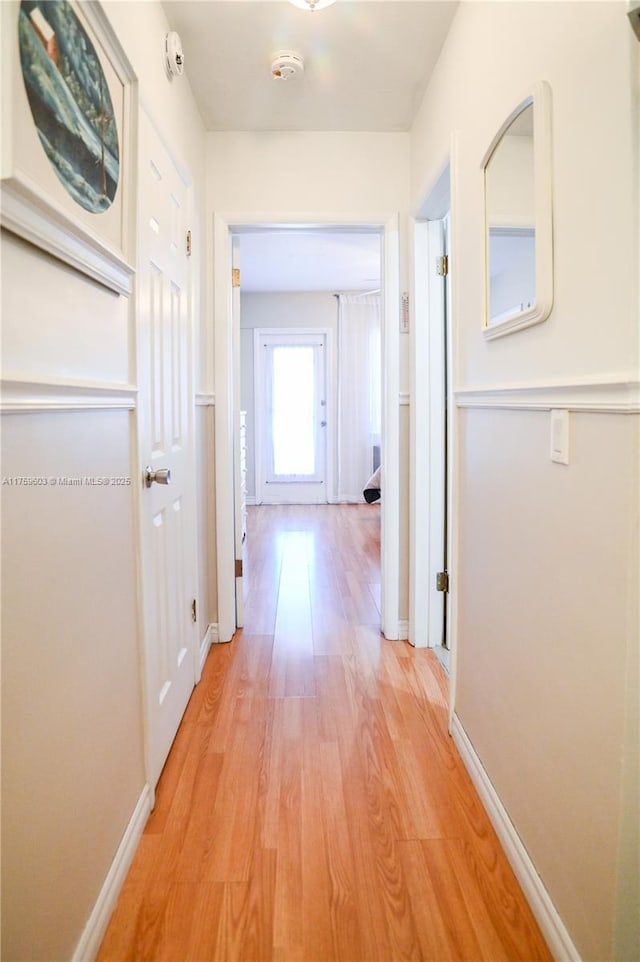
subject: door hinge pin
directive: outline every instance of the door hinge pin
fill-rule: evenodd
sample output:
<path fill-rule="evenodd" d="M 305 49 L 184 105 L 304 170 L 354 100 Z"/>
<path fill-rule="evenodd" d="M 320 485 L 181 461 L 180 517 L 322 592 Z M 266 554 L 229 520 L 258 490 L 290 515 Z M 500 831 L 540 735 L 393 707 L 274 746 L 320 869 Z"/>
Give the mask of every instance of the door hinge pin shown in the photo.
<path fill-rule="evenodd" d="M 197 608 L 196 599 L 193 599 L 191 605 L 191 614 L 192 622 L 195 623 L 197 622 Z"/>
<path fill-rule="evenodd" d="M 235 578 L 243 577 L 243 563 L 242 559 L 236 559 L 235 564 Z"/>
<path fill-rule="evenodd" d="M 445 593 L 449 591 L 449 577 L 448 572 L 442 571 L 437 573 L 436 578 L 436 587 L 437 591 Z"/>
<path fill-rule="evenodd" d="M 192 255 L 192 234 L 191 230 L 188 230 L 186 236 L 186 254 L 188 258 Z"/>
<path fill-rule="evenodd" d="M 449 260 L 448 255 L 445 254 L 436 258 L 436 269 L 437 275 L 442 276 L 447 276 L 449 272 Z"/>
<path fill-rule="evenodd" d="M 232 268 L 232 288 L 240 288 L 240 268 Z"/>

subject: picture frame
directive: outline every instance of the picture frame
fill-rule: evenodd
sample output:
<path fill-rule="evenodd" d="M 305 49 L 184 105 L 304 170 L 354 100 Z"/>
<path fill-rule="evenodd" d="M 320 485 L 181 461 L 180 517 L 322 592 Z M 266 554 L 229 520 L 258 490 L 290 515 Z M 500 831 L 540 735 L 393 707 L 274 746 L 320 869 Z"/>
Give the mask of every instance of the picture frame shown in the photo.
<path fill-rule="evenodd" d="M 43 0 L 14 0 L 0 4 L 2 20 L 2 99 L 3 129 L 1 163 L 0 216 L 2 227 L 66 263 L 117 294 L 127 296 L 133 291 L 135 207 L 134 199 L 136 88 L 136 75 L 100 3 L 95 0 L 60 0 L 54 7 Z"/>

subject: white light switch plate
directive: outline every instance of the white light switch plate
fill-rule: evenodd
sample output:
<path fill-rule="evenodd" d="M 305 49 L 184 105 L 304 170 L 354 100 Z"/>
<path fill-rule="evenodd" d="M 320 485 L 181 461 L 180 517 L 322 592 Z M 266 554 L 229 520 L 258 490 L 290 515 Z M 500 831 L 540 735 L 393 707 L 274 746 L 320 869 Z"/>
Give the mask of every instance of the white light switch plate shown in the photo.
<path fill-rule="evenodd" d="M 569 414 L 568 410 L 551 410 L 551 429 L 550 452 L 551 461 L 567 465 L 569 464 Z"/>

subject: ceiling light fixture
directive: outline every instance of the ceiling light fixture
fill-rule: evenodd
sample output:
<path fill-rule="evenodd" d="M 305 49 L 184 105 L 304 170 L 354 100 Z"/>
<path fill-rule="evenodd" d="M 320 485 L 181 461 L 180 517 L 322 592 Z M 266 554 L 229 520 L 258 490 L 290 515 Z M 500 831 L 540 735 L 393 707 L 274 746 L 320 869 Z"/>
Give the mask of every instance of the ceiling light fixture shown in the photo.
<path fill-rule="evenodd" d="M 293 5 L 301 9 L 313 12 L 316 10 L 320 10 L 333 4 L 337 0 L 289 0 Z"/>

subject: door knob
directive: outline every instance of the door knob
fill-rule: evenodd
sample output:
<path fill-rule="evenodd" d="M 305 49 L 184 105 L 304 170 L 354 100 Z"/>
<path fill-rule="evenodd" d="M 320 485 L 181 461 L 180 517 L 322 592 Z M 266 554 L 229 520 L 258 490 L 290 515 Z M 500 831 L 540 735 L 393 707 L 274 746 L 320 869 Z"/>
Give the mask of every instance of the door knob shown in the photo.
<path fill-rule="evenodd" d="M 171 480 L 171 473 L 169 468 L 161 468 L 154 471 L 150 466 L 147 466 L 144 471 L 144 480 L 146 488 L 150 488 L 153 482 L 163 485 L 168 485 Z"/>

